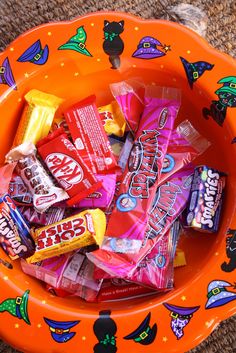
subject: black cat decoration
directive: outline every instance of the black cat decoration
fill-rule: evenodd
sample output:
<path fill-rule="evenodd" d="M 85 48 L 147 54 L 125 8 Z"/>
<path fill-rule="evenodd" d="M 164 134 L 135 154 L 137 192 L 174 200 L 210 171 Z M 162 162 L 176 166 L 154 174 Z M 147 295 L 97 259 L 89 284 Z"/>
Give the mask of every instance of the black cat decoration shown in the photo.
<path fill-rule="evenodd" d="M 117 351 L 116 342 L 116 338 L 115 333 L 116 335 L 117 328 L 116 324 L 114 320 L 110 318 L 111 311 L 109 310 L 99 311 L 99 317 L 94 323 L 93 327 L 94 333 L 96 336 L 99 342 L 94 346 L 94 353 L 116 353 Z"/>
<path fill-rule="evenodd" d="M 120 35 L 124 30 L 124 21 L 122 20 L 118 22 L 112 21 L 114 22 L 110 22 L 106 20 L 104 20 L 104 29 L 103 27 L 104 34 L 103 51 L 109 56 L 109 60 L 112 66 L 110 67 L 113 69 L 118 69 L 120 66 L 120 56 L 123 52 L 124 48 L 124 43 L 120 36 Z"/>
<path fill-rule="evenodd" d="M 236 230 L 232 229 L 228 229 L 227 234 L 228 235 L 226 239 L 226 254 L 229 259 L 229 260 L 228 264 L 227 262 L 222 263 L 221 268 L 223 271 L 228 272 L 232 272 L 235 268 L 236 270 Z"/>

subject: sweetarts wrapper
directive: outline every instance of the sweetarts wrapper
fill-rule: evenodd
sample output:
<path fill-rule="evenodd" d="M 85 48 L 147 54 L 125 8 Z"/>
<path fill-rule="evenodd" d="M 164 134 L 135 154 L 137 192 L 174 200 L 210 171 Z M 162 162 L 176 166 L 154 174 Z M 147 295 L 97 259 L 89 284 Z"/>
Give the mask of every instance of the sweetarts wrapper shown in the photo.
<path fill-rule="evenodd" d="M 173 288 L 173 283 L 174 269 L 173 262 L 175 254 L 176 248 L 180 233 L 180 225 L 178 220 L 174 222 L 174 223 L 164 236 L 162 236 L 149 253 L 139 263 L 132 275 L 128 279 L 133 282 L 156 289 L 156 290 L 163 289 L 169 289 Z"/>
<path fill-rule="evenodd" d="M 101 187 L 101 183 L 97 181 L 95 177 L 87 166 L 77 150 L 67 137 L 63 129 L 63 128 L 57 130 L 38 142 L 37 145 L 38 152 L 45 164 L 60 186 L 66 191 L 70 198 L 66 201 L 69 207 L 78 202 L 94 192 Z"/>
<path fill-rule="evenodd" d="M 157 188 L 150 212 L 149 211 L 148 223 L 144 231 L 142 246 L 137 254 L 125 253 L 117 253 L 110 251 L 110 239 L 104 241 L 102 249 L 95 250 L 94 252 L 87 254 L 87 256 L 95 265 L 114 277 L 125 278 L 131 276 L 138 264 L 153 248 L 161 238 L 168 230 L 174 221 L 182 212 L 186 207 L 190 192 L 193 172 L 194 168 L 191 164 L 176 173 L 165 182 Z"/>
<path fill-rule="evenodd" d="M 108 173 L 117 166 L 116 160 L 114 156 L 107 136 L 104 129 L 99 113 L 95 104 L 96 96 L 91 96 L 71 107 L 64 112 L 65 118 L 69 128 L 75 146 L 84 162 L 94 174 L 103 174 Z"/>
<path fill-rule="evenodd" d="M 160 88 L 156 93 L 163 98 L 155 98 L 153 90 L 147 90 L 145 98 L 145 107 L 133 147 L 130 153 L 127 165 L 125 169 L 116 204 L 109 221 L 106 233 L 105 249 L 108 250 L 108 245 L 110 242 L 110 252 L 133 253 L 138 252 L 142 244 L 145 234 L 148 218 L 148 213 L 150 209 L 160 177 L 162 165 L 175 119 L 180 105 L 178 98 L 179 91 L 175 89 L 165 88 Z"/>
<path fill-rule="evenodd" d="M 194 174 L 188 206 L 186 213 L 186 225 L 194 229 L 202 232 L 213 233 L 217 232 L 219 227 L 220 217 L 221 212 L 225 186 L 226 182 L 226 174 L 207 166 L 203 165 L 195 168 Z"/>
<path fill-rule="evenodd" d="M 105 175 L 96 175 L 96 179 L 100 182 L 101 182 L 101 187 L 96 191 L 91 194 L 82 200 L 77 204 L 74 205 L 74 207 L 83 208 L 108 208 L 111 203 L 113 199 L 115 191 L 116 185 L 116 174 L 107 174 Z"/>
<path fill-rule="evenodd" d="M 40 213 L 44 212 L 51 206 L 56 203 L 64 200 L 68 198 L 68 194 L 60 188 L 55 186 L 51 178 L 47 173 L 43 166 L 40 162 L 36 156 L 36 150 L 35 146 L 31 143 L 26 142 L 11 150 L 6 156 L 6 160 L 9 162 L 17 161 L 16 169 L 16 173 L 20 176 L 33 197 L 33 203 L 35 210 Z"/>
<path fill-rule="evenodd" d="M 82 248 L 86 246 L 94 244 L 101 245 L 105 231 L 106 222 L 105 215 L 100 209 L 95 209 L 93 210 L 87 210 L 68 218 L 62 220 L 54 224 L 39 228 L 34 230 L 33 235 L 34 241 L 35 239 L 36 249 L 34 255 L 26 259 L 28 263 L 33 263 L 55 256 Z"/>
<path fill-rule="evenodd" d="M 176 129 L 173 130 L 169 143 L 166 155 L 165 156 L 161 173 L 160 182 L 161 183 L 168 179 L 170 176 L 191 162 L 197 157 L 203 153 L 210 146 L 210 142 L 204 137 L 199 134 L 199 133 L 188 120 L 185 120 L 179 124 Z"/>

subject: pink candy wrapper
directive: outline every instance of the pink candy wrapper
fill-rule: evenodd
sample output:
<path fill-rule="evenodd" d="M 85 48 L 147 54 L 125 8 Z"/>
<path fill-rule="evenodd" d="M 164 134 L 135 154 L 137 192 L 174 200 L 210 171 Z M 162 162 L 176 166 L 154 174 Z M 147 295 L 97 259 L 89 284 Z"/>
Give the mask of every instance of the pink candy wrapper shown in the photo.
<path fill-rule="evenodd" d="M 157 290 L 162 289 L 169 289 L 173 288 L 173 281 L 174 269 L 173 262 L 175 254 L 176 248 L 180 233 L 180 224 L 178 219 L 167 232 L 164 236 L 162 236 L 153 248 L 143 260 L 139 262 L 138 266 L 133 273 L 128 279 L 133 282 L 138 283 L 153 288 Z"/>
<path fill-rule="evenodd" d="M 189 196 L 191 186 L 192 176 L 194 167 L 190 164 L 175 174 L 157 189 L 153 203 L 149 215 L 148 224 L 144 232 L 144 240 L 140 251 L 136 254 L 130 254 L 126 253 L 120 254 L 110 251 L 109 243 L 105 251 L 106 243 L 103 245 L 103 249 L 99 249 L 87 255 L 90 260 L 95 263 L 96 266 L 102 269 L 113 277 L 124 278 L 130 277 L 133 273 L 138 264 L 153 248 L 159 240 L 168 230 L 174 221 L 182 212 L 186 206 Z"/>
<path fill-rule="evenodd" d="M 31 224 L 43 226 L 52 224 L 57 222 L 63 219 L 64 217 L 65 212 L 65 208 L 61 207 L 51 207 L 45 212 L 41 214 L 36 211 L 33 207 L 19 207 L 20 211 L 27 221 Z"/>
<path fill-rule="evenodd" d="M 172 132 L 167 151 L 163 164 L 161 177 L 159 182 L 162 183 L 166 180 L 173 174 L 191 162 L 197 157 L 204 152 L 210 146 L 210 142 L 202 136 L 197 131 L 187 119 L 178 125 L 177 129 Z"/>
<path fill-rule="evenodd" d="M 108 174 L 106 175 L 96 175 L 96 179 L 100 182 L 102 182 L 102 187 L 95 192 L 90 195 L 79 202 L 78 204 L 74 205 L 74 207 L 83 208 L 108 208 L 111 203 L 113 199 L 115 191 L 116 183 L 116 174 Z"/>
<path fill-rule="evenodd" d="M 145 234 L 145 230 L 148 218 L 148 213 L 150 209 L 160 177 L 162 165 L 175 119 L 180 105 L 179 94 L 179 90 L 171 88 L 161 88 L 155 87 L 155 92 L 152 87 L 146 89 L 145 102 L 145 108 L 140 123 L 139 129 L 125 170 L 115 207 L 110 218 L 106 234 L 105 249 L 115 252 L 132 253 L 138 252 L 142 244 Z"/>

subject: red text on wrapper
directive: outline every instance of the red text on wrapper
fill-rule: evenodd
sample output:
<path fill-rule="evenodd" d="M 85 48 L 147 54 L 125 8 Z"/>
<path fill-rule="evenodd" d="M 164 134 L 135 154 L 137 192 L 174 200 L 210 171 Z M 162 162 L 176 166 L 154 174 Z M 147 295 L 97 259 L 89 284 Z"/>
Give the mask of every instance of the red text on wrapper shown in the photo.
<path fill-rule="evenodd" d="M 149 198 L 149 188 L 156 180 L 158 176 L 158 169 L 156 159 L 160 157 L 160 152 L 158 149 L 158 140 L 159 132 L 156 130 L 145 130 L 140 136 L 138 140 L 135 144 L 130 154 L 129 161 L 129 170 L 132 171 L 131 180 L 129 190 L 129 194 L 134 197 L 139 198 Z"/>

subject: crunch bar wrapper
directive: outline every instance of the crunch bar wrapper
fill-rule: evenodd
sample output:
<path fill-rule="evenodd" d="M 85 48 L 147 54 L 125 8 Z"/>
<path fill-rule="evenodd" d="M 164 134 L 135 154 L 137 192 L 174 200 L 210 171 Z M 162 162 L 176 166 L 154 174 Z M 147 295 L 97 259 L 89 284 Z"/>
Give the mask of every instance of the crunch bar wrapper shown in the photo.
<path fill-rule="evenodd" d="M 125 119 L 117 102 L 113 101 L 109 104 L 98 108 L 98 109 L 104 128 L 106 133 L 109 135 L 113 134 L 117 136 L 121 137 L 124 135 L 125 129 L 126 124 Z"/>
<path fill-rule="evenodd" d="M 153 199 L 152 207 L 149 213 L 148 224 L 144 231 L 144 240 L 141 248 L 138 253 L 132 254 L 110 252 L 110 241 L 107 242 L 108 244 L 104 241 L 102 249 L 95 250 L 94 252 L 87 254 L 87 256 L 95 265 L 111 275 L 113 277 L 125 278 L 130 277 L 140 261 L 149 253 L 159 240 L 168 230 L 174 221 L 182 212 L 185 208 L 190 194 L 191 185 L 194 168 L 191 164 L 176 173 L 165 182 L 157 188 L 154 200 Z"/>
<path fill-rule="evenodd" d="M 135 135 L 138 129 L 139 124 L 141 116 L 143 112 L 144 107 L 142 99 L 141 89 L 136 91 L 129 83 L 125 81 L 120 82 L 111 84 L 110 87 L 112 93 L 120 107 L 120 108 L 124 115 L 126 120 L 127 126 L 131 132 Z"/>
<path fill-rule="evenodd" d="M 40 155 L 47 167 L 58 183 L 67 193 L 70 198 L 66 203 L 70 206 L 78 202 L 94 192 L 101 187 L 101 182 L 98 182 L 81 157 L 79 153 L 74 146 L 69 140 L 64 132 L 63 128 L 57 130 L 38 142 L 37 146 L 39 155 Z"/>
<path fill-rule="evenodd" d="M 173 174 L 195 159 L 198 156 L 204 152 L 210 146 L 210 142 L 202 136 L 197 131 L 187 119 L 178 125 L 176 129 L 172 132 L 168 147 L 167 152 L 164 159 L 160 181 L 161 184 L 166 180 Z"/>
<path fill-rule="evenodd" d="M 33 203 L 35 210 L 40 213 L 44 212 L 51 206 L 56 203 L 64 200 L 68 198 L 68 194 L 60 188 L 55 186 L 52 180 L 36 156 L 36 149 L 34 145 L 28 141 L 23 144 L 18 146 L 13 149 L 6 155 L 6 159 L 8 162 L 17 161 L 16 170 L 17 174 L 21 177 L 33 197 Z"/>
<path fill-rule="evenodd" d="M 106 250 L 108 249 L 107 245 L 110 240 L 110 251 L 116 252 L 131 253 L 138 252 L 142 244 L 145 234 L 145 230 L 147 225 L 148 215 L 160 177 L 162 165 L 175 119 L 180 105 L 179 96 L 179 90 L 175 89 L 162 87 L 154 91 L 152 88 L 147 88 L 145 99 L 145 107 L 133 147 L 130 153 L 129 158 L 124 174 L 116 204 L 109 221 L 106 233 Z"/>
<path fill-rule="evenodd" d="M 99 208 L 94 210 L 86 210 L 78 214 L 60 221 L 54 224 L 46 226 L 41 228 L 35 229 L 33 236 L 36 244 L 36 250 L 33 256 L 27 259 L 27 263 L 34 263 L 51 257 L 56 256 L 93 244 L 101 245 L 105 231 L 106 222 L 105 215 Z"/>
<path fill-rule="evenodd" d="M 17 146 L 25 142 L 31 142 L 35 144 L 41 139 L 48 135 L 53 121 L 54 115 L 56 111 L 59 106 L 64 100 L 53 95 L 49 94 L 33 89 L 25 95 L 26 104 L 19 124 L 13 144 L 13 146 Z"/>
<path fill-rule="evenodd" d="M 68 109 L 64 114 L 74 143 L 85 164 L 91 169 L 94 174 L 103 174 L 115 169 L 117 166 L 116 160 L 114 156 L 107 136 L 103 127 L 101 119 L 95 103 L 96 97 L 94 96 L 90 96 Z"/>

